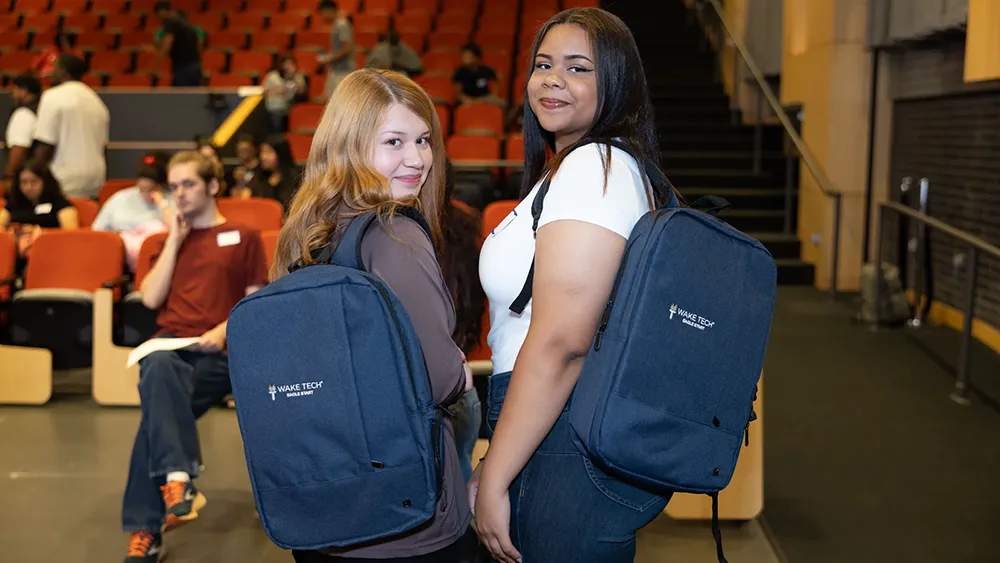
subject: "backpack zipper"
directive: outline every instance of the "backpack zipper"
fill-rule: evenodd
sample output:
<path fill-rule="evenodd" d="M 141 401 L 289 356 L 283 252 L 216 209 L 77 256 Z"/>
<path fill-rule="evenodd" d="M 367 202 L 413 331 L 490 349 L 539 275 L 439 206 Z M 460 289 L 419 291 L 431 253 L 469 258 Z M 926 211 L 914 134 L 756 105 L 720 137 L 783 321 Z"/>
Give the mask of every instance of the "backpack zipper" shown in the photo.
<path fill-rule="evenodd" d="M 441 458 L 440 453 L 441 447 L 439 434 L 440 425 L 444 423 L 436 418 L 432 423 L 432 444 L 435 463 L 436 477 L 438 488 L 438 496 L 440 497 L 443 485 L 443 472 L 441 466 Z M 390 311 L 394 326 L 395 326 L 401 342 L 403 341 L 403 333 L 399 319 L 390 295 L 383 285 L 381 280 L 368 274 L 361 274 L 372 283 Z M 404 353 L 408 376 L 414 389 L 416 386 L 413 372 L 413 368 L 408 354 Z"/>
<path fill-rule="evenodd" d="M 634 245 L 634 240 L 633 243 L 628 245 L 623 255 L 620 267 L 617 274 L 607 303 L 602 314 L 596 334 L 594 345 L 594 352 L 599 351 L 603 335 L 607 328 L 615 299 L 618 290 L 624 273 L 629 254 Z"/>

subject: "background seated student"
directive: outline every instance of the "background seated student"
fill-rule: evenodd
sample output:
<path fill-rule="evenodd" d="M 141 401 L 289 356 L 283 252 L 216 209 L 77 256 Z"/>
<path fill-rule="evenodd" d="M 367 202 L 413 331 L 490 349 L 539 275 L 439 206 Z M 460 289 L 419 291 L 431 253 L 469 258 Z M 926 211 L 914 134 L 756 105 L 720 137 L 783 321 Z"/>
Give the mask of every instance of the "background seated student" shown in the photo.
<path fill-rule="evenodd" d="M 142 157 L 138 168 L 136 185 L 119 191 L 110 197 L 101 208 L 91 228 L 95 230 L 113 231 L 120 235 L 125 245 L 127 262 L 131 270 L 135 270 L 137 256 L 143 240 L 153 234 L 167 230 L 170 217 L 171 201 L 168 194 L 165 195 L 167 176 L 166 168 L 170 155 L 164 152 L 148 153 Z"/>
<path fill-rule="evenodd" d="M 26 264 L 25 260 L 33 243 L 41 234 L 43 229 L 76 229 L 79 225 L 78 212 L 63 194 L 60 185 L 48 167 L 36 159 L 31 159 L 15 174 L 12 187 L 8 195 L 5 209 L 0 210 L 0 227 L 5 229 L 12 225 L 18 226 L 12 231 L 17 241 L 18 253 L 16 271 L 20 274 Z"/>
<path fill-rule="evenodd" d="M 217 197 L 222 197 L 228 195 L 228 187 L 233 185 L 232 178 L 232 170 L 226 172 L 221 160 L 217 149 L 213 143 L 211 136 L 200 135 L 195 138 L 196 149 L 199 153 L 213 161 L 218 168 L 224 171 L 224 178 L 221 183 L 220 191 Z"/>
<path fill-rule="evenodd" d="M 288 205 L 298 185 L 300 172 L 296 164 L 289 145 L 284 135 L 277 134 L 269 137 L 260 145 L 259 156 L 260 165 L 256 172 L 248 179 L 246 187 L 232 189 L 232 196 L 241 198 L 256 197 L 276 199 L 287 212 Z"/>
<path fill-rule="evenodd" d="M 168 181 L 177 211 L 169 225 L 169 233 L 156 254 L 155 264 L 140 287 L 143 305 L 157 310 L 158 337 L 198 337 L 199 343 L 183 350 L 154 352 L 140 361 L 139 391 L 142 415 L 131 458 L 128 481 L 123 499 L 122 526 L 131 535 L 125 563 L 156 563 L 162 551 L 161 533 L 194 520 L 207 501 L 190 481 L 198 476 L 200 464 L 196 419 L 231 392 L 226 348 L 226 328 L 229 311 L 239 300 L 262 286 L 266 280 L 266 268 L 260 233 L 255 229 L 228 223 L 218 210 L 215 199 L 219 189 L 220 168 L 196 151 L 175 154 L 168 166 Z"/>
<path fill-rule="evenodd" d="M 229 185 L 233 191 L 239 188 L 245 188 L 252 177 L 257 174 L 260 163 L 258 156 L 258 146 L 252 134 L 242 134 L 237 137 L 236 150 L 237 156 L 240 162 L 232 171 L 232 181 Z"/>
<path fill-rule="evenodd" d="M 423 68 L 419 54 L 412 47 L 401 40 L 398 34 L 393 29 L 386 34 L 381 35 L 380 41 L 367 53 L 366 66 L 370 68 L 377 68 L 397 71 L 412 77 L 421 73 Z"/>
<path fill-rule="evenodd" d="M 462 48 L 462 65 L 455 71 L 452 80 L 455 86 L 456 99 L 463 104 L 488 102 L 504 106 L 505 102 L 497 95 L 497 74 L 493 68 L 481 64 L 482 52 L 478 45 L 471 43 Z"/>

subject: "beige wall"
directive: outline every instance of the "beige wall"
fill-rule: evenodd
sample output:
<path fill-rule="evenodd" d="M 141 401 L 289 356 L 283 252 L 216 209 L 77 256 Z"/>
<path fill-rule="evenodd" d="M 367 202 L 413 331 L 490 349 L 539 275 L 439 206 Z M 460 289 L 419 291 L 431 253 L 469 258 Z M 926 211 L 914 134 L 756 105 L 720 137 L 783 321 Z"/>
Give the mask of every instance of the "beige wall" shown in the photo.
<path fill-rule="evenodd" d="M 785 0 L 784 9 L 782 79 L 782 104 L 802 104 L 804 114 L 803 139 L 837 191 L 844 194 L 841 220 L 838 287 L 847 290 L 857 289 L 859 285 L 864 215 L 864 193 L 866 184 L 868 113 L 870 89 L 870 56 L 865 47 L 867 4 L 866 0 Z M 803 162 L 800 174 L 799 234 L 803 242 L 803 259 L 817 266 L 816 286 L 823 289 L 829 286 L 832 252 L 834 209 L 833 199 L 824 196 Z"/>

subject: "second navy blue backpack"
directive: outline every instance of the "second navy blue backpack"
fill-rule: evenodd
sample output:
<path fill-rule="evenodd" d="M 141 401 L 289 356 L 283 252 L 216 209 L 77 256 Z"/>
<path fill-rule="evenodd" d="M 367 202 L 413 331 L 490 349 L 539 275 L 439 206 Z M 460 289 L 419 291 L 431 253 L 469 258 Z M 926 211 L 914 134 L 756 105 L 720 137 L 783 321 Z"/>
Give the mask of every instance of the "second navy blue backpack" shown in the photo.
<path fill-rule="evenodd" d="M 360 250 L 362 237 L 376 219 L 372 212 L 353 219 L 334 251 L 325 247 L 312 265 L 301 267 L 241 300 L 230 313 L 227 334 L 230 375 L 251 483 L 262 524 L 269 538 L 281 548 L 301 550 L 348 546 L 394 536 L 421 525 L 434 515 L 440 488 L 441 411 L 435 407 L 421 346 L 404 308 L 385 282 L 365 270 Z M 417 212 L 403 207 L 401 212 L 427 227 Z"/>
<path fill-rule="evenodd" d="M 720 561 L 724 561 L 718 524 L 718 493 L 730 483 L 750 422 L 755 418 L 752 408 L 768 340 L 776 292 L 776 264 L 764 245 L 714 216 L 727 202 L 711 196 L 696 201 L 689 207 L 679 207 L 672 197 L 669 203 L 644 215 L 632 229 L 611 293 L 569 404 L 569 418 L 579 450 L 608 472 L 649 491 L 703 493 L 713 496 L 713 528 Z M 511 310 L 520 314 L 531 295 L 531 273 Z M 533 203 L 532 213 L 537 227 L 548 182 L 543 183 Z M 647 176 L 664 190 L 673 189 L 655 167 L 647 167 Z M 628 152 L 628 147 L 616 141 L 605 142 Z"/>

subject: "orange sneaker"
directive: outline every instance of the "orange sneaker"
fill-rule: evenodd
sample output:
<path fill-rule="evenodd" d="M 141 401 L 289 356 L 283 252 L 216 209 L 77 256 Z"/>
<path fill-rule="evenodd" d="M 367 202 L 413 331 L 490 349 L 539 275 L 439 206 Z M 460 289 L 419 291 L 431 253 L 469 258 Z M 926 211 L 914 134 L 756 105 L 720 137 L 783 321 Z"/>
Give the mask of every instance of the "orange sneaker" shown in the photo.
<path fill-rule="evenodd" d="M 148 531 L 139 531 L 130 534 L 128 552 L 123 563 L 159 563 L 165 555 L 161 536 Z"/>
<path fill-rule="evenodd" d="M 207 503 L 205 496 L 198 491 L 191 482 L 171 481 L 160 487 L 166 509 L 166 519 L 162 531 L 167 532 L 192 521 L 198 517 L 198 513 Z"/>

